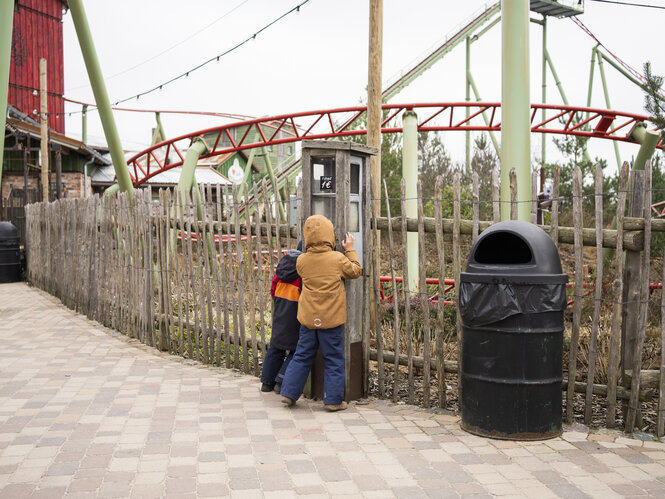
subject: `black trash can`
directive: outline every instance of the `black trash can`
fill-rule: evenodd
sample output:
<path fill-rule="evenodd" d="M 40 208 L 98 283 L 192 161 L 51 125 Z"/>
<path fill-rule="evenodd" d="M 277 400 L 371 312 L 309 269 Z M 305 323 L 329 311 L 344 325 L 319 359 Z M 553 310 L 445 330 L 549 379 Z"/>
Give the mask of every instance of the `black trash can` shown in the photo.
<path fill-rule="evenodd" d="M 16 227 L 12 224 L 8 222 L 0 222 L 0 283 L 16 282 L 21 280 L 20 242 L 20 236 Z"/>
<path fill-rule="evenodd" d="M 471 249 L 466 272 L 461 273 L 459 305 L 463 328 L 461 378 L 461 398 L 462 428 L 471 433 L 494 438 L 518 440 L 538 440 L 559 436 L 562 430 L 562 353 L 567 275 L 563 274 L 557 249 L 547 233 L 529 222 L 507 221 L 493 225 L 481 234 Z"/>

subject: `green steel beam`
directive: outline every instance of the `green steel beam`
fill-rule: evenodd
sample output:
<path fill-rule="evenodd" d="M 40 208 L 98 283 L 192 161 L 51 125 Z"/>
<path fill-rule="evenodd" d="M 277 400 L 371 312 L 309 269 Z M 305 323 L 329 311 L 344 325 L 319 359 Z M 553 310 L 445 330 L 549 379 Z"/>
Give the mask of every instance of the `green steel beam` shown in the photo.
<path fill-rule="evenodd" d="M 592 96 L 594 77 L 596 56 L 597 50 L 597 46 L 591 50 L 592 55 L 590 63 L 589 82 L 587 98 L 587 104 L 586 102 L 587 107 L 591 107 Z M 587 112 L 587 119 L 589 115 Z"/>
<path fill-rule="evenodd" d="M 402 116 L 403 124 L 402 176 L 405 180 L 406 186 L 406 194 L 407 198 L 406 202 L 407 216 L 412 217 L 417 217 L 417 193 L 418 171 L 418 149 L 417 114 L 412 111 L 405 111 Z M 408 272 L 409 276 L 408 289 L 411 293 L 419 291 L 419 257 L 418 234 L 410 231 L 407 235 L 408 259 Z"/>
<path fill-rule="evenodd" d="M 386 88 L 382 94 L 382 98 L 386 101 L 391 99 L 428 69 L 470 35 L 478 28 L 484 24 L 500 11 L 500 3 L 498 2 L 489 7 L 477 17 L 437 48 L 432 53 L 409 70 L 398 80 Z"/>
<path fill-rule="evenodd" d="M 2 172 L 4 153 L 5 130 L 7 110 L 8 87 L 11 55 L 11 47 L 13 24 L 14 0 L 0 0 L 0 188 L 2 184 Z M 1 200 L 1 188 L 0 190 L 0 202 Z"/>
<path fill-rule="evenodd" d="M 529 37 L 529 0 L 504 0 L 501 4 L 502 28 L 502 119 L 501 142 L 501 220 L 510 220 L 510 170 L 515 169 L 517 181 L 518 220 L 530 221 L 530 208 L 531 190 L 530 143 L 530 110 Z"/>
<path fill-rule="evenodd" d="M 120 190 L 128 192 L 131 201 L 133 187 L 116 126 L 106 88 L 89 26 L 83 5 L 82 0 L 70 0 L 68 3 L 90 81 L 114 167 Z"/>
<path fill-rule="evenodd" d="M 241 198 L 248 183 L 248 181 L 251 175 L 251 170 L 257 148 L 252 148 L 250 151 L 247 162 L 245 167 L 243 176 L 243 180 L 238 187 L 238 197 Z M 254 193 L 251 194 L 254 195 Z"/>
<path fill-rule="evenodd" d="M 152 140 L 152 145 L 154 145 L 161 141 L 166 140 L 166 137 L 163 125 L 161 120 L 161 116 L 160 112 L 155 112 L 156 127 L 153 133 Z"/>
<path fill-rule="evenodd" d="M 280 214 L 281 220 L 286 220 L 285 208 L 284 208 L 274 172 L 267 148 L 268 147 L 263 147 L 262 150 L 264 155 L 264 159 L 266 164 L 266 168 L 272 184 L 273 190 Z"/>
<path fill-rule="evenodd" d="M 621 74 L 626 77 L 630 81 L 644 90 L 646 90 L 646 86 L 640 81 L 630 74 L 615 61 L 611 58 L 598 49 L 597 50 L 598 56 L 615 68 Z"/>
<path fill-rule="evenodd" d="M 540 23 L 542 27 L 542 51 L 541 74 L 542 85 L 541 94 L 541 100 L 542 104 L 546 104 L 547 100 L 547 23 L 547 19 L 545 15 L 543 15 L 543 19 Z M 541 163 L 544 168 L 546 162 L 546 151 L 547 141 L 544 133 L 542 134 L 541 143 Z M 546 121 L 546 110 L 542 109 L 542 121 Z"/>
<path fill-rule="evenodd" d="M 601 53 L 597 51 L 598 55 L 597 60 L 601 78 L 602 85 L 606 103 L 607 109 L 612 109 L 611 105 L 603 63 L 603 58 Z M 613 141 L 615 153 L 617 163 L 617 167 L 620 171 L 622 164 L 618 145 L 617 141 Z"/>
<path fill-rule="evenodd" d="M 644 170 L 645 166 L 647 160 L 651 159 L 655 151 L 658 140 L 660 136 L 657 132 L 647 129 L 646 123 L 640 123 L 633 128 L 629 134 L 629 137 L 641 144 L 638 154 L 633 163 L 633 170 Z"/>
<path fill-rule="evenodd" d="M 176 188 L 181 192 L 183 201 L 196 184 L 195 177 L 196 168 L 200 155 L 209 150 L 208 147 L 203 139 L 197 137 L 188 149 L 185 156 L 180 177 Z M 197 212 L 200 212 L 200 200 L 197 198 Z"/>
<path fill-rule="evenodd" d="M 466 52 L 465 95 L 465 99 L 468 104 L 470 102 L 471 84 L 470 80 L 471 76 L 470 60 L 471 58 L 471 39 L 468 35 L 466 38 Z M 465 165 L 467 174 L 471 173 L 471 155 L 470 130 L 465 130 Z M 466 119 L 468 120 L 470 113 L 470 108 L 467 106 L 465 114 Z"/>
<path fill-rule="evenodd" d="M 554 66 L 551 58 L 547 49 L 545 49 L 544 55 L 556 84 L 557 88 L 558 89 L 564 105 L 569 105 L 569 103 L 561 82 L 558 76 L 558 74 Z"/>
<path fill-rule="evenodd" d="M 120 192 L 120 187 L 118 183 L 115 183 L 109 187 L 104 191 L 104 195 L 111 195 Z"/>
<path fill-rule="evenodd" d="M 495 134 L 493 131 L 489 131 L 489 135 L 493 145 L 496 153 L 500 158 L 501 151 L 500 146 L 497 139 Z M 472 74 L 469 74 L 469 80 L 475 97 L 478 102 L 482 101 L 481 97 Z M 489 119 L 486 114 L 486 112 L 483 112 L 482 115 L 486 125 L 489 125 Z"/>
<path fill-rule="evenodd" d="M 481 37 L 488 31 L 500 22 L 501 18 L 501 16 L 499 15 L 491 21 L 490 24 L 485 27 L 477 33 L 473 34 L 472 39 L 472 43 L 476 41 Z"/>

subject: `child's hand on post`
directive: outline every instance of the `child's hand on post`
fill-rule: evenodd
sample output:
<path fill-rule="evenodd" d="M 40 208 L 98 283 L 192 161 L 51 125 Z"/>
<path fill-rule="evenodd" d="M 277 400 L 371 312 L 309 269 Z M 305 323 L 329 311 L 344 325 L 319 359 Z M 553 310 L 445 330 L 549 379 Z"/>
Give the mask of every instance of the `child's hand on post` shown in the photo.
<path fill-rule="evenodd" d="M 343 240 L 341 244 L 344 250 L 347 251 L 353 249 L 355 239 L 353 235 L 347 231 L 345 239 Z"/>

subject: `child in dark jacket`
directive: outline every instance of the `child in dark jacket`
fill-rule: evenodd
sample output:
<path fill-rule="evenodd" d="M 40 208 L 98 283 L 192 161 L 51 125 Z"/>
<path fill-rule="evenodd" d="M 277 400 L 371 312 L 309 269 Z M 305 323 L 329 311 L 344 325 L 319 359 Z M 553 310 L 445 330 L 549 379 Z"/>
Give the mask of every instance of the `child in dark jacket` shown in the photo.
<path fill-rule="evenodd" d="M 296 268 L 296 260 L 301 253 L 302 243 L 300 242 L 297 250 L 289 250 L 286 255 L 282 257 L 276 268 L 276 272 L 271 285 L 271 295 L 274 302 L 271 341 L 264 360 L 261 378 L 261 391 L 266 392 L 274 390 L 279 393 L 282 381 L 287 367 L 293 356 L 298 341 L 300 325 L 297 318 L 298 308 L 298 302 L 302 287 L 302 281 L 298 275 Z"/>

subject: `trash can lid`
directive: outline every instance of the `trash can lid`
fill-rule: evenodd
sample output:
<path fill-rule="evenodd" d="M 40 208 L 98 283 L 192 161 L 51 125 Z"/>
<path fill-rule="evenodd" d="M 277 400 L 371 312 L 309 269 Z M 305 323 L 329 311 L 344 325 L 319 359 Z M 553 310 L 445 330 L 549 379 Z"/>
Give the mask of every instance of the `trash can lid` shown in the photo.
<path fill-rule="evenodd" d="M 0 240 L 4 240 L 12 238 L 20 238 L 18 230 L 12 223 L 8 222 L 0 222 Z"/>
<path fill-rule="evenodd" d="M 559 254 L 554 243 L 548 234 L 536 225 L 522 221 L 504 221 L 491 226 L 480 235 L 472 247 L 466 269 L 466 273 L 520 274 L 543 275 L 562 274 L 562 269 Z"/>

